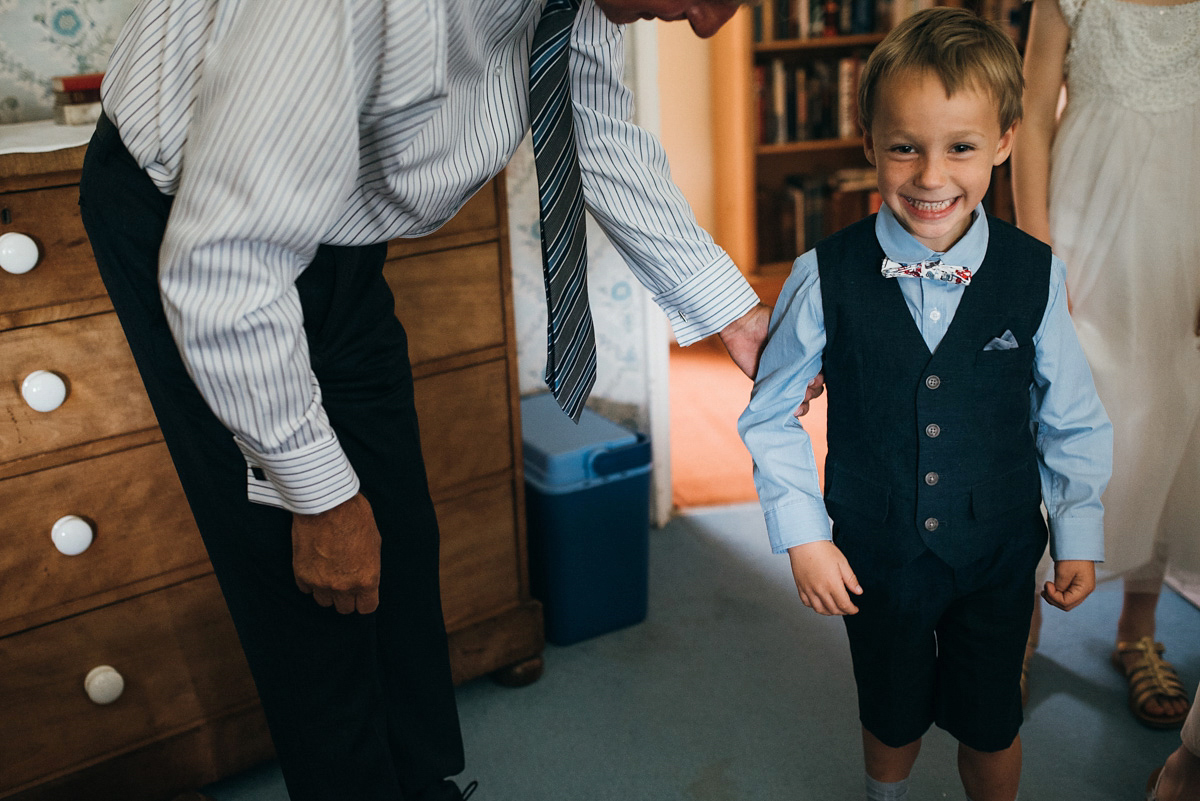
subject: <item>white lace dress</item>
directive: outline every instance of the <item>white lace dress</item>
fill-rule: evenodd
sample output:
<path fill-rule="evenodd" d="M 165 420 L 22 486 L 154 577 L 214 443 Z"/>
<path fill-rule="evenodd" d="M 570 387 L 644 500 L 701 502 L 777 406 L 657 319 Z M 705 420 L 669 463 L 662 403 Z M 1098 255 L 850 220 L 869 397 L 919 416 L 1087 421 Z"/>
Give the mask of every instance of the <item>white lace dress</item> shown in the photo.
<path fill-rule="evenodd" d="M 1066 262 L 1073 319 L 1115 431 L 1114 475 L 1105 496 L 1107 572 L 1122 572 L 1151 562 L 1153 553 L 1200 574 L 1200 337 L 1195 333 L 1200 305 L 1200 0 L 1176 6 L 1151 6 L 1116 0 L 1058 0 L 1072 33 L 1067 59 L 1068 103 L 1053 146 L 1050 182 L 1050 223 L 1056 253 Z"/>

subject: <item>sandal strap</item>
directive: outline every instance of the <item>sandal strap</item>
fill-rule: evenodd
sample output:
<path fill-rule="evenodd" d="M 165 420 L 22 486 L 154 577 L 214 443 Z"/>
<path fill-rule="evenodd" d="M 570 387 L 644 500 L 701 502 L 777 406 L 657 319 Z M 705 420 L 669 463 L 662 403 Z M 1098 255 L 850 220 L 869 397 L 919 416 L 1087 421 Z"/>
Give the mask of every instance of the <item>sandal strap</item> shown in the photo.
<path fill-rule="evenodd" d="M 1173 666 L 1161 657 L 1166 648 L 1160 643 L 1155 642 L 1148 636 L 1134 643 L 1121 642 L 1117 643 L 1117 652 L 1123 656 L 1138 653 L 1138 660 L 1126 673 L 1131 695 L 1137 705 L 1142 706 L 1152 698 L 1179 699 L 1187 700 L 1187 694 Z"/>

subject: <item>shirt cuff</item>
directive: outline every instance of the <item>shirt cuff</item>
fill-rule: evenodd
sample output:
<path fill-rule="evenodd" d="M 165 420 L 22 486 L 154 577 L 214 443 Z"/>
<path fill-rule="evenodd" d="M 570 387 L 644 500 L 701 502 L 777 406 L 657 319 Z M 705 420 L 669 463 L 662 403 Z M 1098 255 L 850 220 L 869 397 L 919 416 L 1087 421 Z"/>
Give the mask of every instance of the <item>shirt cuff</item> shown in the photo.
<path fill-rule="evenodd" d="M 315 514 L 328 510 L 353 497 L 359 490 L 360 481 L 335 437 L 285 454 L 266 455 L 254 453 L 243 441 L 234 436 L 235 442 L 245 457 L 247 465 L 247 497 L 251 502 L 281 508 L 298 514 Z"/>
<path fill-rule="evenodd" d="M 1049 519 L 1051 557 L 1054 561 L 1073 560 L 1084 560 L 1098 562 L 1104 561 L 1104 544 L 1103 519 L 1092 517 L 1065 517 Z"/>
<path fill-rule="evenodd" d="M 689 345 L 721 330 L 747 313 L 759 303 L 758 296 L 731 260 L 726 256 L 694 275 L 680 285 L 654 296 L 654 300 L 667 314 L 679 345 Z"/>
<path fill-rule="evenodd" d="M 832 537 L 829 518 L 823 502 L 806 497 L 796 502 L 766 510 L 765 517 L 772 552 L 778 554 L 786 553 L 789 548 L 817 541 L 831 541 Z"/>

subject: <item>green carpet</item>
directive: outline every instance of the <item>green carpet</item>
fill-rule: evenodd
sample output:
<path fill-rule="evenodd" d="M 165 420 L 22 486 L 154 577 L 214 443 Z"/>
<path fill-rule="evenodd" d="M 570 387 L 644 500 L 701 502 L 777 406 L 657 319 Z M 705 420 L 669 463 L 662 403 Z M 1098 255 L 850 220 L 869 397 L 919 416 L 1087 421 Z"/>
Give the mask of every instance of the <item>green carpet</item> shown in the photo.
<path fill-rule="evenodd" d="M 839 801 L 863 798 L 861 753 L 849 657 L 841 621 L 812 614 L 796 597 L 786 557 L 771 555 L 756 503 L 692 511 L 651 534 L 650 612 L 645 623 L 568 647 L 547 646 L 545 677 L 529 687 L 513 690 L 480 679 L 458 689 L 468 765 L 460 780 L 481 782 L 471 801 Z M 1136 801 L 1148 774 L 1179 744 L 1178 732 L 1155 732 L 1138 725 L 1126 710 L 1123 679 L 1107 664 L 1121 598 L 1119 583 L 1107 583 L 1071 614 L 1047 607 L 1041 647 L 1033 665 L 1032 696 L 1023 733 L 1025 760 L 1021 797 L 1025 801 Z M 1168 589 L 1159 604 L 1159 633 L 1189 690 L 1200 680 L 1200 611 Z M 935 728 L 927 736 L 912 778 L 912 801 L 964 798 L 956 775 L 954 740 Z M 284 801 L 287 797 L 274 764 L 207 788 L 215 801 Z"/>

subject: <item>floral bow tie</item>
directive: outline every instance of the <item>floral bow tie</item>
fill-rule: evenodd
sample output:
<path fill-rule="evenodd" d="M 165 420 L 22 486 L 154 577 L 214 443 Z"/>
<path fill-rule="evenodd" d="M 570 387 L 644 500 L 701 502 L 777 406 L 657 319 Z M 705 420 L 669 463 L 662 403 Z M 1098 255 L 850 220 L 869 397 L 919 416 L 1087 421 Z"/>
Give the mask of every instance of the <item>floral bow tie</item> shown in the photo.
<path fill-rule="evenodd" d="M 964 267 L 943 264 L 940 260 L 923 261 L 911 264 L 901 264 L 885 257 L 882 264 L 881 273 L 883 277 L 888 278 L 903 276 L 919 277 L 951 283 L 967 285 L 971 280 L 971 271 Z"/>

